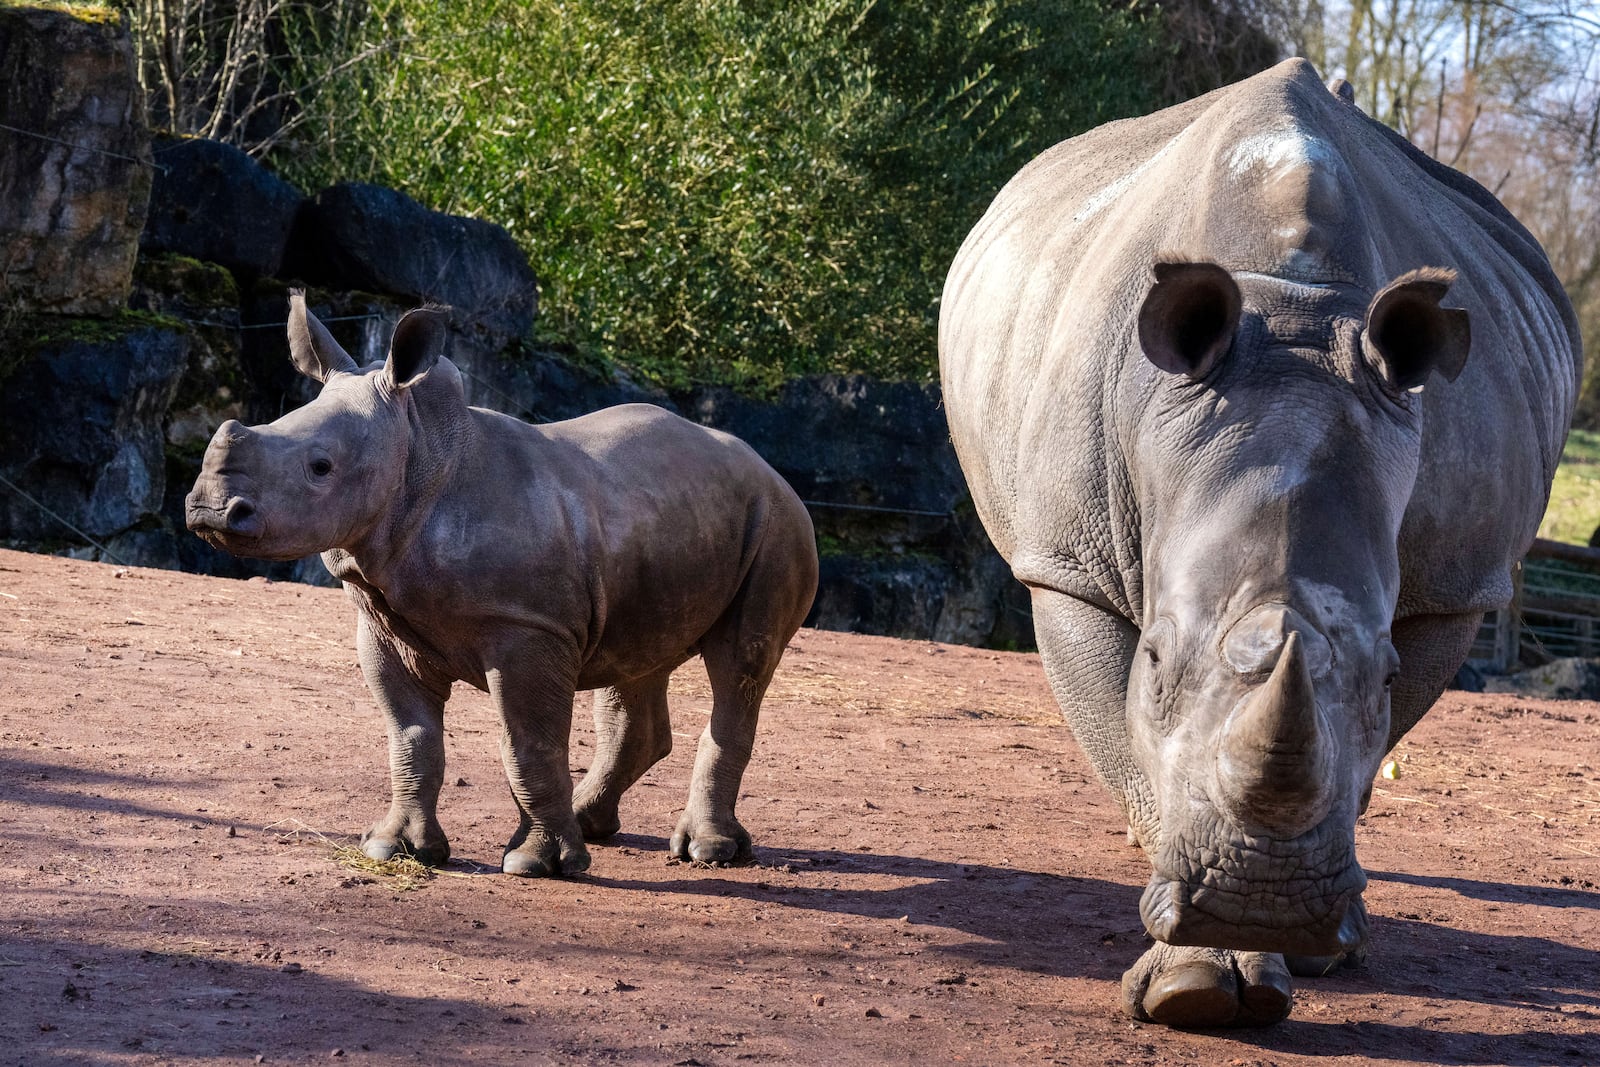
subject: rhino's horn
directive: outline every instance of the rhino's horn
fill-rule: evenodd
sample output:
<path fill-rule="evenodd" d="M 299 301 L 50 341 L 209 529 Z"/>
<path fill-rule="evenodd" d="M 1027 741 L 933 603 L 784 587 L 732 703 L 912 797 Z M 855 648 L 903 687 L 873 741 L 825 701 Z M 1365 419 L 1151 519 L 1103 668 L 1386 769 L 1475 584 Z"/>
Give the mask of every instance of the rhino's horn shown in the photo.
<path fill-rule="evenodd" d="M 1337 746 L 1317 706 L 1314 684 L 1299 632 L 1290 632 L 1270 677 L 1237 705 L 1222 729 L 1218 767 L 1222 798 L 1241 824 L 1283 838 L 1298 836 L 1320 823 L 1328 814 L 1334 791 L 1332 778 Z"/>

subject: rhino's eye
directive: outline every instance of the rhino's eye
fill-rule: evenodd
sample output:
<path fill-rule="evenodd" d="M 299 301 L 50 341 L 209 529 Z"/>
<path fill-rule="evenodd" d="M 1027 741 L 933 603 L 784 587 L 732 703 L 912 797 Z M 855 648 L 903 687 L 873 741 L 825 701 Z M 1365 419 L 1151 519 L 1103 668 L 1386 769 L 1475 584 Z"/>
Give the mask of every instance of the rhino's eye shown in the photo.
<path fill-rule="evenodd" d="M 319 478 L 325 477 L 332 471 L 333 467 L 332 461 L 324 457 L 318 457 L 311 462 L 310 466 L 310 470 L 313 475 Z"/>
<path fill-rule="evenodd" d="M 1383 679 L 1383 687 L 1387 692 L 1398 679 L 1402 665 L 1397 651 L 1389 640 L 1384 640 L 1380 652 L 1383 664 L 1387 669 Z"/>

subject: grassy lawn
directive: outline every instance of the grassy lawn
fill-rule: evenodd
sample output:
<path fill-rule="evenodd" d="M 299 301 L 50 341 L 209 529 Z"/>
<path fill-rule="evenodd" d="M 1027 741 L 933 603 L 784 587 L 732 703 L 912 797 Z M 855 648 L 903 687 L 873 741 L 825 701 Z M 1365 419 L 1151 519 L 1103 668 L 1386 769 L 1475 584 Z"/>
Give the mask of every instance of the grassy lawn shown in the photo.
<path fill-rule="evenodd" d="M 1539 531 L 1541 537 L 1577 544 L 1586 544 L 1600 522 L 1600 432 L 1573 430 L 1568 439 L 1562 461 L 1555 475 L 1548 507 Z"/>

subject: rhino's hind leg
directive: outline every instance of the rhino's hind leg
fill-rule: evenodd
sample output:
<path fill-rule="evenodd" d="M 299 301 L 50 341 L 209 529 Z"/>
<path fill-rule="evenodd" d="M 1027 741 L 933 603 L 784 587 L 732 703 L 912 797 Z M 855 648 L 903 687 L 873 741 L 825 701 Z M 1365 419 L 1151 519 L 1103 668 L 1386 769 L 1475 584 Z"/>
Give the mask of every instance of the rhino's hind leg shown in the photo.
<path fill-rule="evenodd" d="M 1131 1017 L 1175 1027 L 1191 1028 L 1270 1025 L 1287 1017 L 1292 1006 L 1292 982 L 1282 957 L 1276 954 L 1173 946 L 1157 942 L 1123 976 L 1124 1006 Z"/>
<path fill-rule="evenodd" d="M 670 854 L 681 859 L 716 864 L 745 863 L 752 858 L 751 837 L 733 814 L 742 778 L 751 756 L 762 699 L 788 643 L 808 612 L 816 585 L 815 555 L 809 525 L 773 523 L 737 597 L 699 644 L 713 693 L 712 716 L 700 739 L 687 804 L 669 844 Z"/>
<path fill-rule="evenodd" d="M 747 863 L 752 857 L 751 837 L 735 816 L 734 807 L 754 743 L 761 701 L 770 681 L 783 642 L 777 641 L 777 650 L 748 662 L 735 641 L 708 642 L 702 647 L 713 692 L 713 708 L 710 720 L 699 741 L 687 805 L 669 843 L 670 854 L 680 859 L 716 864 Z M 757 651 L 770 646 L 770 640 L 745 651 Z"/>
<path fill-rule="evenodd" d="M 623 686 L 595 691 L 593 711 L 596 731 L 596 750 L 588 771 L 573 795 L 574 814 L 586 841 L 608 838 L 621 829 L 618 808 L 622 796 L 643 774 L 672 751 L 667 692 L 670 671 Z"/>

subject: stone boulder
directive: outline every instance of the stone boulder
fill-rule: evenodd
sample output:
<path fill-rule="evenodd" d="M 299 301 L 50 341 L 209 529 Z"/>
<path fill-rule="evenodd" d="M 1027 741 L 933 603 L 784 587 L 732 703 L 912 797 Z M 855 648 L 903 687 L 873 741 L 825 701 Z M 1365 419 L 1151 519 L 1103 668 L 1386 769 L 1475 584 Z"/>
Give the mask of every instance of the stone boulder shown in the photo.
<path fill-rule="evenodd" d="M 15 310 L 110 316 L 127 298 L 150 188 L 149 146 L 132 47 L 123 15 L 114 10 L 83 9 L 80 14 L 57 9 L 0 5 L 0 123 L 9 129 L 0 129 L 0 304 Z"/>
<path fill-rule="evenodd" d="M 285 259 L 284 275 L 315 285 L 393 295 L 415 304 L 433 302 L 451 305 L 453 329 L 464 335 L 478 330 L 488 335 L 477 343 L 496 351 L 529 332 L 537 312 L 537 279 L 519 247 L 504 228 L 481 220 L 433 212 L 401 192 L 369 184 L 345 183 L 325 189 L 301 206 Z"/>
<path fill-rule="evenodd" d="M 244 276 L 276 275 L 280 270 L 296 215 L 304 198 L 298 189 L 275 175 L 235 146 L 198 138 L 159 137 L 152 143 L 152 154 L 160 168 L 153 181 L 148 216 L 139 246 L 146 256 L 170 253 L 220 265 Z"/>
<path fill-rule="evenodd" d="M 749 399 L 719 388 L 700 391 L 692 400 L 690 417 L 748 440 L 814 506 L 844 513 L 898 515 L 908 527 L 919 531 L 948 520 L 956 506 L 969 496 L 949 438 L 937 386 L 902 382 L 880 382 L 861 375 L 821 375 L 786 382 L 773 402 Z"/>
<path fill-rule="evenodd" d="M 460 371 L 468 404 L 496 410 L 536 424 L 567 419 L 623 403 L 649 403 L 680 414 L 677 405 L 665 391 L 641 386 L 622 373 L 604 373 L 577 365 L 562 351 L 553 349 L 533 350 L 498 350 L 479 344 L 473 335 L 458 333 L 453 328 L 449 355 Z"/>
<path fill-rule="evenodd" d="M 53 321 L 11 325 L 19 335 L 24 325 L 34 340 L 28 354 L 0 385 L 0 474 L 60 517 L 54 517 L 10 487 L 0 484 L 0 538 L 39 543 L 79 541 L 62 520 L 92 538 L 106 539 L 159 516 L 165 484 L 163 421 L 187 362 L 188 336 L 182 331 L 130 313 L 116 320 L 77 320 L 40 316 Z"/>
<path fill-rule="evenodd" d="M 755 400 L 723 389 L 702 390 L 684 403 L 690 418 L 740 436 L 787 479 L 805 501 L 817 531 L 822 570 L 818 595 L 807 626 L 981 645 L 1020 647 L 1033 644 L 1029 598 L 988 540 L 977 519 L 949 438 L 937 386 L 881 382 L 861 376 L 824 375 L 786 382 L 774 401 Z"/>
<path fill-rule="evenodd" d="M 176 255 L 142 255 L 136 266 L 134 288 L 129 301 L 133 309 L 177 318 L 187 324 L 190 341 L 189 361 L 164 425 L 167 444 L 194 452 L 203 449 L 218 426 L 229 418 L 244 418 L 245 383 L 240 356 L 239 292 L 232 274 L 223 267 Z"/>
<path fill-rule="evenodd" d="M 1505 676 L 1485 676 L 1482 692 L 1503 693 L 1546 699 L 1567 699 L 1600 700 L 1600 660 L 1580 658 L 1564 658 L 1533 668 Z"/>

